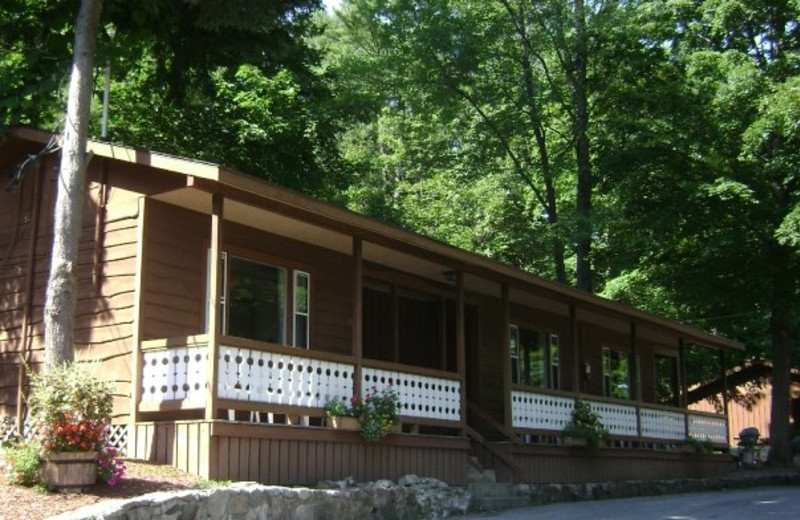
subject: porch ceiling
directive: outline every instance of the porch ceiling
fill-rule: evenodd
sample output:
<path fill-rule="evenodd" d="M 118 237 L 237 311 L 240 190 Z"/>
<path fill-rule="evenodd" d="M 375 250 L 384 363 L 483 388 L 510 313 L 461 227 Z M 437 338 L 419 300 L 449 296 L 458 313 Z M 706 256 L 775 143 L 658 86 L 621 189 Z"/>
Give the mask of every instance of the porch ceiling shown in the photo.
<path fill-rule="evenodd" d="M 352 254 L 353 238 L 346 234 L 309 223 L 268 210 L 231 199 L 225 199 L 224 212 L 224 220 L 328 249 L 348 256 Z M 444 282 L 444 272 L 453 268 L 374 243 L 364 241 L 362 254 L 365 261 L 380 265 L 426 278 L 438 283 Z M 204 214 L 210 214 L 212 196 L 209 192 L 189 187 L 156 195 L 152 197 L 157 200 Z M 492 293 L 497 292 L 495 285 L 470 276 L 468 290 L 488 290 Z"/>

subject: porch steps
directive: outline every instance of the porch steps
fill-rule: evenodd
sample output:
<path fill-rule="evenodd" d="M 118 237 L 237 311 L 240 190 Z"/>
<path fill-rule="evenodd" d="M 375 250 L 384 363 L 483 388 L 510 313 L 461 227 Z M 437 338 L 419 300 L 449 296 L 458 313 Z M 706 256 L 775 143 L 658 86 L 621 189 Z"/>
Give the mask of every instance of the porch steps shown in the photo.
<path fill-rule="evenodd" d="M 480 512 L 487 511 L 500 511 L 528 506 L 531 505 L 529 496 L 520 496 L 515 494 L 515 485 L 510 483 L 500 483 L 496 482 L 495 470 L 479 470 L 469 467 L 467 477 L 468 482 L 467 488 L 471 495 L 470 506 L 470 511 Z"/>

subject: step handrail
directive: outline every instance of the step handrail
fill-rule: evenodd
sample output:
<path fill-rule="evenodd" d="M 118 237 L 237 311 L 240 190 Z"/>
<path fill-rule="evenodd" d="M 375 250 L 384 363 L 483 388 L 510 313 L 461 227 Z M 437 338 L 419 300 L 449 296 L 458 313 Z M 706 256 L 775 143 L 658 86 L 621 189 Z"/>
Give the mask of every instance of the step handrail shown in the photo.
<path fill-rule="evenodd" d="M 503 435 L 507 440 L 516 445 L 522 445 L 523 443 L 515 432 L 511 429 L 497 421 L 484 410 L 472 402 L 468 401 L 467 405 L 469 412 L 476 415 L 489 426 L 495 430 L 503 434 Z"/>
<path fill-rule="evenodd" d="M 514 480 L 518 481 L 522 481 L 523 472 L 521 468 L 506 454 L 500 451 L 483 437 L 478 431 L 466 424 L 465 430 L 469 438 L 474 440 L 490 452 L 492 456 L 498 459 L 510 469 Z"/>
<path fill-rule="evenodd" d="M 491 455 L 499 460 L 511 470 L 512 478 L 520 482 L 524 474 L 521 467 L 509 456 L 505 453 L 499 450 L 495 445 L 490 442 L 479 432 L 469 425 L 466 425 L 466 432 L 469 437 L 487 450 Z M 523 443 L 514 431 L 499 422 L 492 417 L 484 410 L 468 400 L 467 405 L 468 411 L 479 418 L 489 426 L 500 433 L 514 445 L 522 445 Z"/>

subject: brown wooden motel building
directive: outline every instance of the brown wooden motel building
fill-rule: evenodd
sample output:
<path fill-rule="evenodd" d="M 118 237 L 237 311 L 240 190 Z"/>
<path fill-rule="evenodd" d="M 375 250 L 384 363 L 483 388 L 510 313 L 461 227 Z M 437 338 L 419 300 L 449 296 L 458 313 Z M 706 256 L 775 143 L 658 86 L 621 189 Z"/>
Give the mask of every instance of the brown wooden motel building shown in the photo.
<path fill-rule="evenodd" d="M 391 479 L 411 473 L 464 485 L 469 465 L 495 470 L 500 481 L 575 482 L 714 475 L 729 470 L 730 458 L 720 454 L 683 453 L 678 446 L 693 437 L 727 448 L 727 416 L 687 410 L 685 368 L 688 349 L 713 349 L 723 361 L 725 350 L 742 348 L 739 343 L 603 299 L 216 165 L 103 142 L 90 142 L 79 261 L 79 289 L 75 336 L 76 358 L 115 385 L 115 433 L 129 457 L 169 464 L 207 478 L 303 485 L 350 475 L 358 480 Z M 39 369 L 43 358 L 42 312 L 49 266 L 58 160 L 58 135 L 20 127 L 0 136 L 0 301 L 0 415 L 7 424 L 24 425 L 27 386 L 24 365 Z M 357 433 L 325 427 L 323 408 L 327 400 L 390 384 L 400 393 L 402 431 L 369 444 Z M 611 434 L 608 444 L 591 456 L 583 449 L 564 445 L 562 432 L 578 399 L 589 402 Z"/>

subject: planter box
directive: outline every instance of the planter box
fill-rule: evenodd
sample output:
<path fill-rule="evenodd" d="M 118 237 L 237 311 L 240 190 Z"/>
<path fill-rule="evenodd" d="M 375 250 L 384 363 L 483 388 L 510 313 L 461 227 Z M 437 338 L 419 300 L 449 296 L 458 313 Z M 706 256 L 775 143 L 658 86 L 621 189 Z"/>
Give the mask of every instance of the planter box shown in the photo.
<path fill-rule="evenodd" d="M 74 452 L 50 453 L 45 456 L 42 471 L 42 478 L 44 482 L 52 487 L 59 488 L 82 487 L 94 485 L 97 479 L 97 466 L 96 459 L 99 453 L 92 451 L 90 452 Z"/>
<path fill-rule="evenodd" d="M 568 436 L 563 438 L 563 442 L 564 446 L 577 447 L 587 447 L 587 440 L 583 438 L 571 437 Z"/>
<path fill-rule="evenodd" d="M 351 431 L 356 431 L 360 430 L 361 425 L 359 419 L 353 417 L 339 416 L 332 416 L 327 418 L 327 422 L 332 428 L 337 429 Z"/>

